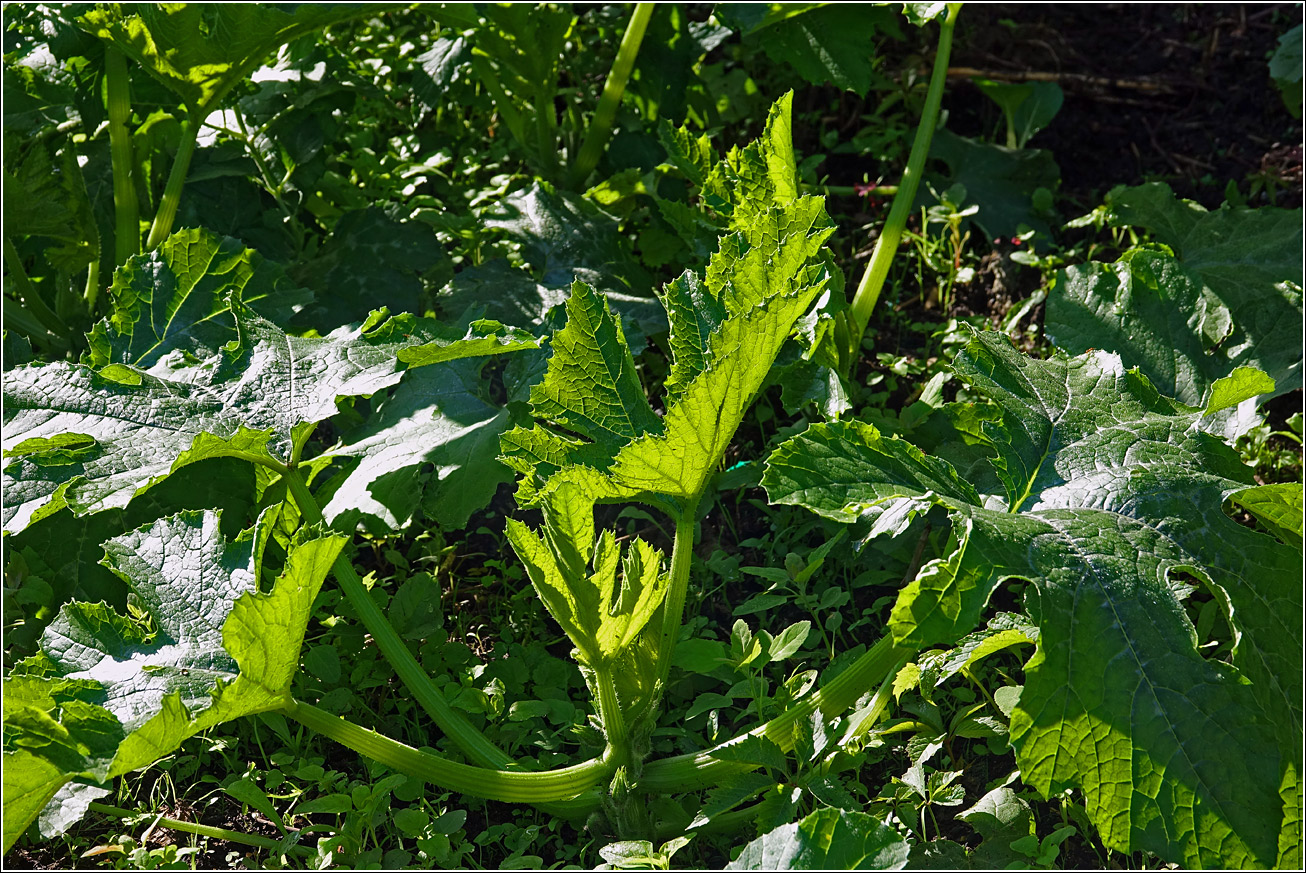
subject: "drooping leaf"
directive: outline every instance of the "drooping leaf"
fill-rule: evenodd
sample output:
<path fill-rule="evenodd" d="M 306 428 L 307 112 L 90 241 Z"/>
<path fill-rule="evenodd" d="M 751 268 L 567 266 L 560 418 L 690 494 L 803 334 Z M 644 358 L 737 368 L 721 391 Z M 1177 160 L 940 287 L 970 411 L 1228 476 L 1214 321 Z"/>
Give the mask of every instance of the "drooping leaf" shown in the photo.
<path fill-rule="evenodd" d="M 763 482 L 773 500 L 801 504 L 830 517 L 846 519 L 869 500 L 927 499 L 950 508 L 959 545 L 950 557 L 930 564 L 900 595 L 890 621 L 895 639 L 915 647 L 950 642 L 976 626 L 991 592 L 1007 577 L 1030 579 L 1037 594 L 1027 602 L 1041 633 L 1010 727 L 1024 781 L 1047 796 L 1069 786 L 1084 790 L 1087 809 L 1107 845 L 1126 851 L 1145 849 L 1192 866 L 1274 865 L 1283 811 L 1280 784 L 1295 784 L 1300 772 L 1301 680 L 1296 618 L 1301 613 L 1301 553 L 1231 521 L 1221 508 L 1226 498 L 1247 491 L 1251 474 L 1227 445 L 1197 428 L 1203 412 L 1161 397 L 1147 380 L 1107 352 L 1041 362 L 1023 358 L 999 334 L 979 334 L 959 354 L 954 368 L 1002 411 L 1002 419 L 982 426 L 1006 493 L 979 501 L 939 487 L 939 458 L 914 479 L 902 472 L 921 457 L 909 443 L 851 424 L 816 425 L 775 452 Z M 1194 575 L 1215 594 L 1235 635 L 1232 666 L 1205 658 L 1181 603 L 1191 590 L 1176 574 Z M 848 469 L 831 482 L 822 475 L 824 457 L 844 458 Z"/>
<path fill-rule="evenodd" d="M 308 616 L 316 593 L 346 539 L 336 536 L 301 539 L 289 552 L 284 572 L 265 594 L 259 590 L 258 570 L 264 534 L 257 529 L 229 544 L 223 541 L 216 512 L 182 513 L 106 542 L 106 564 L 128 584 L 155 625 L 152 633 L 103 605 L 77 602 L 66 605 L 41 639 L 41 655 L 20 665 L 5 681 L 5 787 L 4 834 L 6 850 L 59 788 L 76 777 L 100 782 L 151 763 L 200 730 L 245 715 L 286 705 Z"/>
<path fill-rule="evenodd" d="M 906 867 L 909 851 L 907 841 L 892 828 L 870 815 L 826 807 L 813 812 L 801 821 L 779 827 L 748 843 L 736 860 L 727 865 L 726 870 L 897 870 Z"/>
<path fill-rule="evenodd" d="M 471 513 L 487 505 L 500 484 L 511 481 L 512 471 L 497 460 L 500 436 L 513 424 L 509 409 L 488 403 L 480 387 L 480 360 L 439 363 L 405 374 L 404 380 L 362 426 L 343 435 L 343 445 L 328 452 L 325 457 L 357 458 L 357 463 L 323 509 L 326 519 L 337 527 L 352 527 L 361 521 L 377 534 L 401 529 L 419 513 L 450 529 L 463 527 Z M 425 345 L 401 352 L 427 354 Z"/>
<path fill-rule="evenodd" d="M 1240 367 L 1255 367 L 1272 377 L 1276 386 L 1260 402 L 1302 386 L 1302 223 L 1300 210 L 1224 208 L 1211 212 L 1190 201 L 1179 201 L 1164 182 L 1113 191 L 1106 200 L 1111 225 L 1145 227 L 1174 254 L 1142 248 L 1125 253 L 1115 264 L 1085 264 L 1064 270 L 1048 303 L 1047 332 L 1058 345 L 1074 355 L 1096 347 L 1119 353 L 1128 366 L 1136 366 L 1163 392 L 1193 406 L 1203 404 L 1209 385 Z"/>
<path fill-rule="evenodd" d="M 760 45 L 772 61 L 789 64 L 801 76 L 814 85 L 832 84 L 865 97 L 872 83 L 874 38 L 882 32 L 900 36 L 897 15 L 889 6 L 871 6 L 863 4 L 807 4 L 808 8 L 786 4 L 782 12 L 769 11 L 760 17 L 757 10 L 744 6 L 723 5 L 716 11 L 729 25 L 743 31 Z"/>

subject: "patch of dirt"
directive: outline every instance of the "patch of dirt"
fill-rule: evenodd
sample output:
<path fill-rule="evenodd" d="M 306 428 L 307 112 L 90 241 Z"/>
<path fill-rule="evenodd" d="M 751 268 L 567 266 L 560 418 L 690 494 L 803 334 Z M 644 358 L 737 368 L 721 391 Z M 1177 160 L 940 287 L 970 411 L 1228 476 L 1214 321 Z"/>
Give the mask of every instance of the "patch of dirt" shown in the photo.
<path fill-rule="evenodd" d="M 1301 4 L 1111 4 L 971 4 L 959 15 L 951 65 L 1019 82 L 1037 73 L 1058 82 L 1066 95 L 1062 109 L 1049 126 L 1030 140 L 1029 147 L 1050 149 L 1062 169 L 1062 193 L 1090 209 L 1114 185 L 1164 179 L 1180 195 L 1212 208 L 1221 205 L 1226 183 L 1237 180 L 1246 196 L 1248 176 L 1261 173 L 1276 180 L 1276 206 L 1302 206 L 1302 121 L 1290 117 L 1268 72 L 1268 60 L 1282 34 L 1303 21 Z M 991 135 L 1002 122 L 999 109 L 975 89 L 967 75 L 950 79 L 944 102 L 952 131 L 969 136 Z"/>

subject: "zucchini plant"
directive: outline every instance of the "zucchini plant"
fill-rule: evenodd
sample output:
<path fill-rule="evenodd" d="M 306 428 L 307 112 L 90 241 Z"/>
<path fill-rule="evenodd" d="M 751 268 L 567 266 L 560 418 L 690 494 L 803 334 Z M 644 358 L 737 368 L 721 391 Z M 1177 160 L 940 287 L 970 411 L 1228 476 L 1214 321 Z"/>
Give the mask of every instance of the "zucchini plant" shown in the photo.
<path fill-rule="evenodd" d="M 987 403 L 946 406 L 954 442 L 932 455 L 857 420 L 815 424 L 771 453 L 763 481 L 770 499 L 894 536 L 930 510 L 950 518 L 948 548 L 899 591 L 885 635 L 746 732 L 689 755 L 652 756 L 683 621 L 700 506 L 752 401 L 777 375 L 782 347 L 798 334 L 811 358 L 834 335 L 839 349 L 821 359 L 847 374 L 907 214 L 897 204 L 849 316 L 827 241 L 834 229 L 820 197 L 802 194 L 790 133 L 791 97 L 772 107 L 761 139 L 717 162 L 705 137 L 664 130 L 670 162 L 705 195 L 720 239 L 701 274 L 688 270 L 662 288 L 670 368 L 659 391 L 642 382 L 624 322 L 593 286 L 577 280 L 546 339 L 472 316 L 456 324 L 382 312 L 323 336 L 294 336 L 278 325 L 301 297 L 280 272 L 236 241 L 184 229 L 127 258 L 109 293 L 114 312 L 91 331 L 82 363 L 21 364 L 4 374 L 4 532 L 17 535 L 56 517 L 101 518 L 182 481 L 194 508 L 90 538 L 103 543 L 103 566 L 131 594 L 129 611 L 61 596 L 34 655 L 15 664 L 4 683 L 4 848 L 34 823 L 47 836 L 79 819 L 115 777 L 149 765 L 199 731 L 247 715 L 275 712 L 395 770 L 468 796 L 535 805 L 619 838 L 603 858 L 665 864 L 690 832 L 767 819 L 781 825 L 742 850 L 737 866 L 904 866 L 911 848 L 893 828 L 857 810 L 825 808 L 793 823 L 796 796 L 856 804 L 825 781 L 832 758 L 872 729 L 926 649 L 967 639 L 1006 580 L 1025 580 L 1027 612 L 1008 638 L 1037 646 L 1011 713 L 1010 734 L 1025 783 L 1045 797 L 1076 790 L 1106 845 L 1195 866 L 1300 866 L 1300 488 L 1258 485 L 1220 437 L 1230 410 L 1300 379 L 1299 367 L 1271 351 L 1229 354 L 1227 363 L 1265 365 L 1282 384 L 1249 367 L 1224 368 L 1201 357 L 1202 384 L 1162 385 L 1173 401 L 1113 352 L 1030 360 L 999 334 L 973 333 L 953 368 Z M 467 720 L 418 660 L 371 595 L 341 531 L 366 510 L 396 529 L 416 515 L 402 472 L 440 459 L 454 441 L 434 412 L 467 401 L 457 381 L 491 355 L 510 355 L 510 366 L 548 348 L 547 367 L 516 373 L 508 392 L 532 420 L 485 406 L 465 416 L 516 474 L 520 516 L 505 531 L 537 595 L 569 640 L 592 699 L 593 757 L 554 770 L 512 757 Z M 407 690 L 465 761 L 406 745 L 295 696 L 291 690 L 314 600 L 330 574 Z M 1238 252 L 1212 252 L 1227 217 L 1194 218 L 1169 241 L 1195 277 L 1179 299 L 1206 306 L 1192 350 L 1232 334 L 1232 318 L 1216 304 Z M 1070 273 L 1068 333 L 1110 294 L 1179 268 L 1170 253 L 1137 252 L 1108 276 L 1095 266 Z M 548 171 L 579 186 L 591 172 L 650 9 L 639 6 L 578 163 Z M 944 15 L 929 99 L 899 198 L 909 206 L 938 112 L 956 4 L 909 4 L 917 15 Z M 467 61 L 514 95 L 552 87 L 554 57 L 491 64 L 490 39 Z M 600 506 L 636 503 L 670 520 L 670 552 L 600 527 Z M 252 526 L 232 529 L 210 470 L 252 469 L 258 498 Z M 344 408 L 389 390 L 376 421 L 322 452 L 313 437 Z M 556 162 L 557 130 L 504 116 L 514 139 L 539 162 Z M 667 815 L 656 797 L 713 787 L 697 817 Z M 917 767 L 912 785 L 928 805 L 958 787 Z M 109 38 L 127 55 L 142 31 L 101 10 Z M 967 478 L 950 462 L 951 453 L 986 457 L 990 475 Z M 1197 590 L 1216 604 L 1200 633 L 1184 610 Z M 1300 285 L 1283 286 L 1274 312 L 1300 312 Z M 203 76 L 188 104 L 198 112 L 220 98 Z M 1235 524 L 1224 512 L 1228 501 L 1276 535 Z M 537 16 L 560 41 L 566 13 L 544 9 Z M 1231 638 L 1217 659 L 1207 642 L 1219 618 Z M 744 628 L 736 634 L 744 663 L 763 645 Z M 1142 211 L 1155 193 L 1117 202 L 1121 215 Z M 765 642 L 779 651 L 802 644 L 788 632 Z M 110 83 L 111 114 L 121 119 L 121 89 Z M 666 207 L 693 230 L 702 216 Z M 340 478 L 323 475 L 333 460 L 350 466 Z M 1294 278 L 1274 261 L 1272 283 Z"/>
<path fill-rule="evenodd" d="M 48 807 L 46 830 L 66 826 L 109 778 L 146 765 L 205 727 L 251 713 L 277 711 L 395 769 L 476 797 L 545 804 L 563 814 L 589 815 L 604 801 L 619 833 L 641 823 L 639 796 L 705 785 L 758 765 L 704 753 L 645 762 L 648 741 L 680 632 L 697 506 L 751 400 L 765 383 L 779 349 L 831 279 L 822 245 L 832 230 L 820 197 L 798 195 L 787 98 L 774 106 L 761 141 L 730 154 L 722 168 L 745 192 L 703 277 L 689 271 L 664 288 L 673 360 L 662 416 L 647 401 L 619 320 L 584 283 L 574 285 L 544 378 L 530 393 L 532 409 L 543 423 L 509 431 L 502 438 L 504 461 L 522 473 L 518 501 L 543 511 L 542 527 L 511 521 L 508 533 L 544 603 L 570 637 L 593 693 L 605 750 L 591 761 L 534 773 L 493 745 L 448 703 L 376 606 L 344 551 L 345 538 L 324 528 L 320 499 L 309 487 L 325 456 L 302 456 L 315 424 L 333 414 L 337 400 L 395 385 L 414 368 L 463 357 L 535 347 L 535 339 L 482 320 L 457 329 L 410 316 L 375 316 L 363 325 L 318 338 L 290 337 L 243 302 L 274 295 L 277 281 L 253 282 L 209 254 L 225 281 L 177 283 L 175 295 L 137 295 L 92 337 L 92 364 L 20 365 L 5 379 L 5 529 L 13 533 L 64 508 L 83 514 L 126 505 L 132 497 L 208 458 L 233 458 L 256 465 L 287 499 L 267 506 L 254 527 L 226 542 L 217 513 L 206 509 L 166 518 L 108 541 L 104 565 L 124 581 L 150 618 L 144 628 L 103 604 L 67 603 L 41 637 L 39 653 L 15 666 L 5 685 L 5 847 Z M 402 682 L 473 764 L 450 761 L 381 736 L 292 697 L 289 690 L 313 596 L 331 571 Z M 749 735 L 792 749 L 795 724 L 844 709 L 893 673 L 902 654 L 883 642 L 829 684 Z M 595 533 L 595 504 L 638 501 L 669 514 L 677 531 L 670 559 L 641 539 L 620 548 L 611 532 Z M 185 233 L 154 261 L 188 263 L 212 241 Z M 285 556 L 279 578 L 265 585 L 264 562 L 274 541 Z M 124 269 L 118 279 L 129 285 L 139 272 Z"/>

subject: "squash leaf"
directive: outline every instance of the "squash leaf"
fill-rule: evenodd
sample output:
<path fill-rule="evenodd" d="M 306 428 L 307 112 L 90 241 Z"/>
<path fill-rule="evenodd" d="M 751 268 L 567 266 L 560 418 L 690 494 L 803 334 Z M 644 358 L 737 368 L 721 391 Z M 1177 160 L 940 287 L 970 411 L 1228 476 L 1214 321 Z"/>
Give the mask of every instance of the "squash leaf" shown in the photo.
<path fill-rule="evenodd" d="M 1137 366 L 1160 391 L 1190 405 L 1201 405 L 1212 383 L 1241 367 L 1255 367 L 1273 378 L 1277 387 L 1261 396 L 1260 403 L 1302 386 L 1302 218 L 1300 210 L 1225 207 L 1212 211 L 1176 198 L 1165 183 L 1113 190 L 1107 199 L 1107 221 L 1114 226 L 1143 226 L 1169 251 L 1140 248 L 1125 253 L 1115 264 L 1092 263 L 1070 267 L 1058 276 L 1057 289 L 1048 298 L 1047 332 L 1057 345 L 1074 355 L 1096 347 L 1120 354 L 1127 365 Z"/>
<path fill-rule="evenodd" d="M 1292 812 L 1299 790 L 1302 725 L 1299 617 L 1302 609 L 1301 552 L 1233 522 L 1223 511 L 1224 500 L 1253 490 L 1250 472 L 1226 444 L 1199 428 L 1204 412 L 1160 396 L 1147 379 L 1106 351 L 1046 362 L 1023 358 L 1000 333 L 975 335 L 953 364 L 956 371 L 1002 411 L 982 429 L 1005 493 L 984 497 L 957 485 L 946 460 L 926 457 L 907 442 L 849 422 L 814 426 L 773 453 L 763 483 L 773 501 L 802 505 L 844 522 L 871 504 L 929 501 L 949 508 L 958 545 L 949 557 L 933 562 L 900 594 L 889 623 L 896 641 L 920 647 L 951 642 L 978 626 L 989 595 L 1007 578 L 1030 580 L 1027 608 L 1039 627 L 1038 648 L 1026 667 L 1026 684 L 1011 718 L 1011 737 L 1024 781 L 1047 796 L 1071 787 L 1084 791 L 1086 808 L 1108 846 L 1123 851 L 1146 850 L 1188 866 L 1271 866 L 1301 843 Z M 1232 665 L 1206 657 L 1182 604 L 1195 588 L 1187 579 L 1211 592 L 1232 630 Z M 1291 833 L 1280 848 L 1281 823 Z"/>
<path fill-rule="evenodd" d="M 19 664 L 4 683 L 4 847 L 6 851 L 56 792 L 73 778 L 100 782 L 152 763 L 201 730 L 249 714 L 277 709 L 287 703 L 309 612 L 323 579 L 346 541 L 342 536 L 301 536 L 289 551 L 284 572 L 266 593 L 259 590 L 258 571 L 268 526 L 261 524 L 229 543 L 222 539 L 217 512 L 189 512 L 161 520 L 106 542 L 105 565 L 126 582 L 150 616 L 153 628 L 146 628 L 102 604 L 68 603 L 42 636 L 40 654 Z"/>

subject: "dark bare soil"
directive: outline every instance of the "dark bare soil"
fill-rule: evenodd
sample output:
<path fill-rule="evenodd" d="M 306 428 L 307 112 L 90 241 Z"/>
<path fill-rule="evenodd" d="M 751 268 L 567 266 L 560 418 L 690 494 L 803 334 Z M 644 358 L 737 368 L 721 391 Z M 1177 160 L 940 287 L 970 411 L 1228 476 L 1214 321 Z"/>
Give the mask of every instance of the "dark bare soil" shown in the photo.
<path fill-rule="evenodd" d="M 1037 73 L 1061 84 L 1066 99 L 1058 117 L 1028 145 L 1052 151 L 1062 170 L 1062 193 L 1091 209 L 1112 186 L 1163 179 L 1180 195 L 1212 208 L 1223 202 L 1225 184 L 1264 172 L 1279 180 L 1275 206 L 1302 206 L 1302 122 L 1289 116 L 1269 76 L 1267 62 L 1282 34 L 1303 20 L 1300 4 L 970 4 L 959 16 L 951 66 L 979 70 L 991 78 L 1022 81 Z M 968 76 L 958 76 L 951 84 L 943 106 L 950 111 L 949 127 L 962 135 L 992 135 L 1000 122 L 999 111 L 970 84 Z"/>

